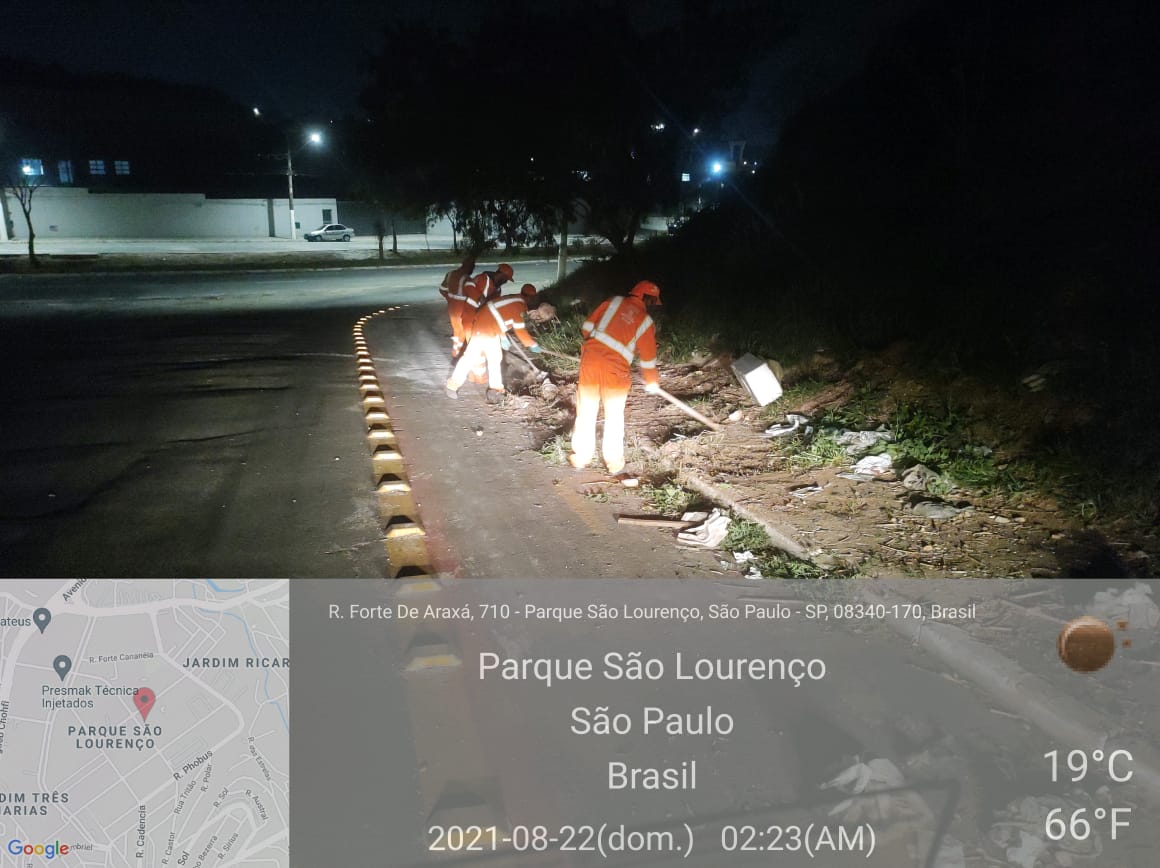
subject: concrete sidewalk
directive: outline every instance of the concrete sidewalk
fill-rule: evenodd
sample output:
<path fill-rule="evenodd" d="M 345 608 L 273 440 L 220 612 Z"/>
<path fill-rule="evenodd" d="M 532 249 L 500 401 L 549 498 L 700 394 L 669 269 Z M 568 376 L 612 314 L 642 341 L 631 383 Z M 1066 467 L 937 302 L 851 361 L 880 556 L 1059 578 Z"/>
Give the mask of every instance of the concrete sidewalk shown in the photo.
<path fill-rule="evenodd" d="M 376 237 L 358 237 L 349 242 L 308 242 L 301 238 L 293 241 L 285 238 L 121 239 L 91 238 L 56 238 L 37 235 L 35 245 L 37 253 L 48 256 L 151 255 L 202 254 L 290 254 L 330 255 L 340 258 L 364 258 L 377 253 L 378 243 Z M 400 251 L 452 251 L 451 235 L 399 235 L 398 244 Z M 0 256 L 18 256 L 27 254 L 27 239 L 0 241 Z M 391 251 L 391 238 L 386 240 L 386 251 Z"/>

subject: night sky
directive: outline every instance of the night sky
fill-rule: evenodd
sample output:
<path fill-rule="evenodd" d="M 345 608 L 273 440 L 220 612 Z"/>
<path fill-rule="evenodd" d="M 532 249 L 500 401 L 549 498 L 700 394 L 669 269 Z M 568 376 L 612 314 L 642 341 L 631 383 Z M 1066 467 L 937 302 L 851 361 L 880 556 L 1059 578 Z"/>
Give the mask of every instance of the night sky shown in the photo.
<path fill-rule="evenodd" d="M 99 5 L 83 0 L 69 0 L 46 7 L 30 7 L 20 21 L 19 38 L 6 40 L 6 54 L 64 66 L 75 71 L 114 72 L 217 87 L 242 103 L 286 115 L 323 119 L 356 110 L 360 85 L 358 59 L 379 48 L 381 27 L 386 21 L 420 17 L 468 37 L 487 5 L 473 0 L 437 0 L 420 4 L 409 0 L 345 0 L 336 4 L 289 3 L 284 0 L 127 0 Z M 858 69 L 865 53 L 881 30 L 917 4 L 915 0 L 887 0 L 871 4 L 852 0 L 788 0 L 783 5 L 795 28 L 792 35 L 772 46 L 767 59 L 753 70 L 750 96 L 730 120 L 727 135 L 747 138 L 757 147 L 773 144 L 782 121 L 804 100 L 830 88 Z M 646 28 L 663 21 L 679 7 L 679 0 L 646 0 L 629 6 L 636 25 Z M 509 46 L 496 54 L 500 64 L 505 50 L 546 50 L 543 46 Z"/>

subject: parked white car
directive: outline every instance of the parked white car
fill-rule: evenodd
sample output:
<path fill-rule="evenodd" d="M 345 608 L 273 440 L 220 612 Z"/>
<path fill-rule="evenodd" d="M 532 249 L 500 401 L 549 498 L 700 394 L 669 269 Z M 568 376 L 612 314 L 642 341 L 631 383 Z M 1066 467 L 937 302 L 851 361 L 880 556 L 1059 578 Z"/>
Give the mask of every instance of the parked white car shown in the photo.
<path fill-rule="evenodd" d="M 304 237 L 308 241 L 342 241 L 347 242 L 351 241 L 355 234 L 354 230 L 341 224 L 327 224 L 315 230 L 305 233 Z"/>

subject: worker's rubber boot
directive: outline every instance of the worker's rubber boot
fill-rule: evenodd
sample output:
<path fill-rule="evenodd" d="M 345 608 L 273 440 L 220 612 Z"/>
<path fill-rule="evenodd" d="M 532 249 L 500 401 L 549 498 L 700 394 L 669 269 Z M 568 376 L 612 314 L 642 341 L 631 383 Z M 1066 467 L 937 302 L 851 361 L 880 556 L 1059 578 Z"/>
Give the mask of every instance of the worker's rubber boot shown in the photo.
<path fill-rule="evenodd" d="M 454 400 L 458 400 L 459 396 L 457 390 L 455 389 L 448 383 L 447 385 L 446 383 L 444 389 L 446 396 Z"/>
<path fill-rule="evenodd" d="M 625 468 L 625 464 L 622 462 L 618 464 L 607 464 L 608 473 L 612 476 L 616 476 L 622 473 Z"/>
<path fill-rule="evenodd" d="M 582 462 L 576 454 L 572 453 L 568 458 L 569 463 L 574 469 L 581 470 L 587 467 L 589 462 L 585 461 Z"/>
<path fill-rule="evenodd" d="M 496 390 L 488 388 L 485 398 L 488 404 L 497 405 L 502 405 L 505 394 L 505 390 Z"/>

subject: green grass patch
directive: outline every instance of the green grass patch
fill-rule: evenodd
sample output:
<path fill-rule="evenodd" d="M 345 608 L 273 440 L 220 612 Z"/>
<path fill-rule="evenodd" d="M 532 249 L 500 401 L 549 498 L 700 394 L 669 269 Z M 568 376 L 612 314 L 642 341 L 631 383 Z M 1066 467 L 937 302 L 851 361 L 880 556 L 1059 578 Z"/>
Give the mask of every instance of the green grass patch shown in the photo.
<path fill-rule="evenodd" d="M 734 517 L 721 548 L 731 552 L 752 552 L 755 556 L 753 563 L 764 578 L 784 578 L 813 579 L 826 577 L 826 572 L 810 562 L 801 560 L 773 547 L 769 536 L 761 525 L 747 519 Z"/>
<path fill-rule="evenodd" d="M 661 360 L 677 364 L 686 363 L 695 355 L 707 353 L 714 341 L 715 336 L 707 331 L 702 322 L 688 317 L 675 317 L 671 319 L 662 319 L 657 325 L 658 354 Z"/>
<path fill-rule="evenodd" d="M 683 488 L 677 483 L 673 481 L 668 481 L 658 486 L 647 483 L 641 486 L 641 493 L 647 504 L 661 514 L 681 514 L 689 510 L 692 505 L 697 502 L 697 495 Z"/>
<path fill-rule="evenodd" d="M 809 469 L 827 466 L 841 465 L 848 457 L 843 448 L 837 442 L 837 432 L 833 430 L 824 430 L 816 433 L 810 438 L 795 436 L 787 440 L 782 447 L 781 453 L 794 469 Z"/>
<path fill-rule="evenodd" d="M 784 415 L 822 392 L 832 384 L 813 378 L 806 378 L 784 387 L 782 396 L 762 409 L 762 418 L 771 423 L 781 420 Z"/>
<path fill-rule="evenodd" d="M 535 333 L 537 342 L 544 348 L 550 351 L 571 356 L 579 356 L 583 339 L 581 329 L 586 317 L 578 312 L 570 312 L 558 317 L 560 322 L 536 328 Z M 578 364 L 545 354 L 541 359 L 551 370 L 577 370 Z"/>
<path fill-rule="evenodd" d="M 980 491 L 997 490 L 1010 493 L 1022 487 L 1009 465 L 1001 466 L 990 446 L 972 441 L 970 419 L 947 401 L 940 406 L 916 403 L 906 403 L 899 406 L 891 416 L 888 425 L 896 439 L 886 447 L 896 466 L 901 469 L 921 463 L 942 474 L 943 480 L 929 489 L 935 495 L 947 495 L 959 487 Z"/>
<path fill-rule="evenodd" d="M 550 464 L 559 466 L 568 465 L 568 456 L 571 451 L 570 440 L 565 434 L 558 434 L 542 444 L 538 452 Z"/>

